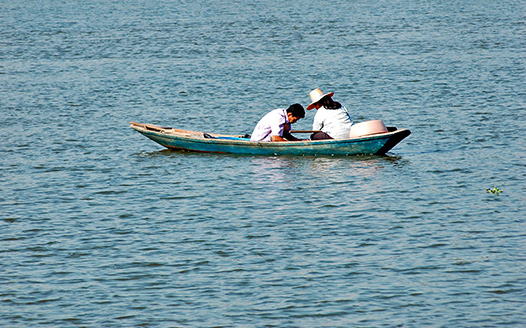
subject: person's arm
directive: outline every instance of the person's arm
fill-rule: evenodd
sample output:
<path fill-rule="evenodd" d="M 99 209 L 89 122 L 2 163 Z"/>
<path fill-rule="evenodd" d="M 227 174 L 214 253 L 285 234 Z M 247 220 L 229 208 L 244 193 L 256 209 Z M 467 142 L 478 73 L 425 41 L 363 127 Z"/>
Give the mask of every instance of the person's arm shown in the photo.
<path fill-rule="evenodd" d="M 291 128 L 291 124 L 289 123 L 288 123 L 284 125 L 283 136 L 283 138 L 287 141 L 300 141 L 303 139 L 299 139 L 294 136 L 290 133 Z"/>
<path fill-rule="evenodd" d="M 272 142 L 289 141 L 300 141 L 303 139 L 299 139 L 290 134 L 290 123 L 285 123 L 283 126 L 282 136 L 276 135 L 271 135 L 271 140 Z"/>
<path fill-rule="evenodd" d="M 284 131 L 283 135 L 283 139 L 284 138 L 289 141 L 300 141 L 303 139 L 299 139 L 294 136 L 288 131 Z"/>
<path fill-rule="evenodd" d="M 295 137 L 289 133 L 284 133 L 283 137 L 279 136 L 271 136 L 271 140 L 272 142 L 287 141 L 298 141 L 307 140 L 305 139 L 299 139 Z"/>
<path fill-rule="evenodd" d="M 271 141 L 273 142 L 288 141 L 290 141 L 280 136 L 276 136 L 274 135 L 272 136 L 271 137 Z"/>

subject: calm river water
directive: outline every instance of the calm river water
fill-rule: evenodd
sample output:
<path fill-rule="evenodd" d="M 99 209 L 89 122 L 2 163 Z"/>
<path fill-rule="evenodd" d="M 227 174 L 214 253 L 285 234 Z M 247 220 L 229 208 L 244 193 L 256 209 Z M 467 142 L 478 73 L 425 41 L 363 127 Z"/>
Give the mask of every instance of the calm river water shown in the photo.
<path fill-rule="evenodd" d="M 0 327 L 524 327 L 526 323 L 526 148 L 526 21 L 524 1 L 499 0 L 415 1 L 153 1 L 1 0 L 0 9 Z M 410 129 L 413 133 L 386 156 L 328 157 L 263 157 L 170 152 L 130 129 L 129 120 L 211 132 L 249 133 L 265 112 L 297 102 L 309 105 L 308 92 L 317 86 L 348 107 L 354 122 L 380 118 L 389 125 Z M 315 113 L 309 111 L 295 128 L 309 129 Z M 503 191 L 497 195 L 485 191 L 495 187 Z"/>

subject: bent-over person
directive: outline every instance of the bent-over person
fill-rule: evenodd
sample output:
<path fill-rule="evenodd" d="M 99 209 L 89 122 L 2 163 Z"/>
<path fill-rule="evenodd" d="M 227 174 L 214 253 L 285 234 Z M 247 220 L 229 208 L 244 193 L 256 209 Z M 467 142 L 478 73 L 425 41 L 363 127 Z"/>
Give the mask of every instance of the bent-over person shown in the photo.
<path fill-rule="evenodd" d="M 291 141 L 298 141 L 303 140 L 297 138 L 290 134 L 291 125 L 300 119 L 305 117 L 305 111 L 302 105 L 298 104 L 293 104 L 286 109 L 282 108 L 275 109 L 268 113 L 259 121 L 254 130 L 251 137 L 250 141 L 268 142 Z"/>

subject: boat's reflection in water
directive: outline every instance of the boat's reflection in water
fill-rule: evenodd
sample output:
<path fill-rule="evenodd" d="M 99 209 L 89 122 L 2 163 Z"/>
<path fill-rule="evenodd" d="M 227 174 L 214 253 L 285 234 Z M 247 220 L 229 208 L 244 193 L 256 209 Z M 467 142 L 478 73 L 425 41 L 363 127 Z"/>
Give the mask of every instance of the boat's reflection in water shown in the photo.
<path fill-rule="evenodd" d="M 273 186 L 281 189 L 280 184 L 288 184 L 297 185 L 300 180 L 304 184 L 308 181 L 318 181 L 318 183 L 337 183 L 346 181 L 357 178 L 366 179 L 374 176 L 386 167 L 404 165 L 404 160 L 398 156 L 383 155 L 385 156 L 365 155 L 363 156 L 335 157 L 295 157 L 291 156 L 269 157 L 253 157 L 250 161 L 251 165 L 251 169 L 255 183 L 267 185 L 271 190 Z"/>

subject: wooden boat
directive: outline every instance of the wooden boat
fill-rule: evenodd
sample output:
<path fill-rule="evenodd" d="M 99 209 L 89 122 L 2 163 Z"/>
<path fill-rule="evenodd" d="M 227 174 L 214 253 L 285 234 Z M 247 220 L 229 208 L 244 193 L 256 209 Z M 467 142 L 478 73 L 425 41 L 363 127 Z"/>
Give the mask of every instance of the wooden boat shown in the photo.
<path fill-rule="evenodd" d="M 386 153 L 412 132 L 407 129 L 388 128 L 388 132 L 348 139 L 311 140 L 276 142 L 251 142 L 249 136 L 217 134 L 176 129 L 157 125 L 130 122 L 130 127 L 163 146 L 170 149 L 200 152 L 225 153 L 259 155 L 288 155 L 311 156 L 333 155 L 334 156 L 368 154 L 382 155 Z M 305 133 L 313 131 L 304 131 L 294 130 L 290 133 Z"/>

